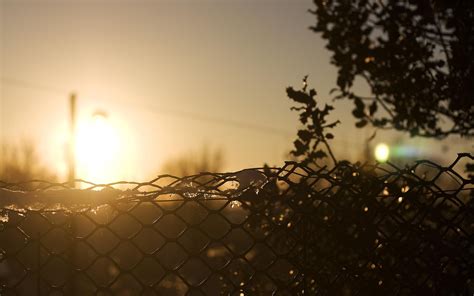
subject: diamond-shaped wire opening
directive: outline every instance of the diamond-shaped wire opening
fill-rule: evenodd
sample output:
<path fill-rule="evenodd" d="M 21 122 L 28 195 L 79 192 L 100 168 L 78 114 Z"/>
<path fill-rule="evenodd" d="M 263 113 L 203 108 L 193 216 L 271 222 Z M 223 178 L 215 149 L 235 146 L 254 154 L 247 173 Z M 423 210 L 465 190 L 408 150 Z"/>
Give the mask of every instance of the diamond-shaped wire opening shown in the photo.
<path fill-rule="evenodd" d="M 323 201 L 316 205 L 313 203 L 314 209 L 313 207 L 311 213 L 315 219 L 319 220 L 321 224 L 326 224 L 333 220 L 336 215 L 336 211 L 332 205 L 327 202 Z"/>
<path fill-rule="evenodd" d="M 8 286 L 1 286 L 0 291 L 6 295 L 36 295 L 38 291 L 47 292 L 49 296 L 50 285 L 45 281 L 38 278 L 38 274 L 35 272 L 30 272 L 24 275 L 26 276 L 9 292 Z"/>
<path fill-rule="evenodd" d="M 106 254 L 116 247 L 120 242 L 119 238 L 112 232 L 108 229 L 103 227 L 99 227 L 96 231 L 87 238 L 86 242 L 95 250 L 100 254 Z"/>
<path fill-rule="evenodd" d="M 230 262 L 234 256 L 225 245 L 219 242 L 215 242 L 210 244 L 202 254 L 201 257 L 213 270 L 220 270 L 227 266 Z"/>
<path fill-rule="evenodd" d="M 237 287 L 247 285 L 250 280 L 253 276 L 255 272 L 253 268 L 247 263 L 247 261 L 241 258 L 234 258 L 231 262 L 226 269 L 224 273 L 229 280 Z"/>
<path fill-rule="evenodd" d="M 274 205 L 270 208 L 265 211 L 265 213 L 275 225 L 281 226 L 282 225 L 287 225 L 288 222 L 290 222 L 294 214 L 294 212 L 292 208 L 288 205 L 280 202 L 276 203 L 274 203 Z"/>
<path fill-rule="evenodd" d="M 144 225 L 151 225 L 155 223 L 163 216 L 163 212 L 159 205 L 153 202 L 141 202 L 134 208 L 130 211 L 130 214 L 134 216 L 137 219 Z"/>
<path fill-rule="evenodd" d="M 168 238 L 173 239 L 178 238 L 187 228 L 187 227 L 186 223 L 182 221 L 179 217 L 173 214 L 166 214 L 155 224 L 154 228 L 160 232 L 163 235 Z"/>
<path fill-rule="evenodd" d="M 250 250 L 245 254 L 245 258 L 255 269 L 260 271 L 264 270 L 270 266 L 276 260 L 276 256 L 269 247 L 262 243 L 258 243 Z"/>
<path fill-rule="evenodd" d="M 144 257 L 142 261 L 134 268 L 132 272 L 136 277 L 144 286 L 148 286 L 150 287 L 154 285 L 160 281 L 166 274 L 166 272 L 155 258 L 151 257 Z"/>
<path fill-rule="evenodd" d="M 68 228 L 72 228 L 73 224 L 74 225 L 73 236 L 76 238 L 83 238 L 89 236 L 94 231 L 97 229 L 97 224 L 95 224 L 94 220 L 89 218 L 85 215 L 71 215 L 68 219 L 67 225 L 69 225 Z"/>
<path fill-rule="evenodd" d="M 44 249 L 39 249 L 40 247 L 37 242 L 30 242 L 15 255 L 15 258 L 23 265 L 25 269 L 33 270 L 37 270 L 39 265 L 41 263 L 39 259 L 41 259 L 45 257 L 46 255 Z M 8 266 L 4 266 L 4 270 L 8 271 Z M 40 258 L 38 258 L 38 253 L 40 253 Z M 5 272 L 3 273 L 7 273 L 9 272 Z"/>
<path fill-rule="evenodd" d="M 271 221 L 264 215 L 260 213 L 257 213 L 250 216 L 247 221 L 243 224 L 243 228 L 247 233 L 251 234 L 253 238 L 257 241 L 263 240 L 270 235 L 273 228 L 274 227 Z"/>
<path fill-rule="evenodd" d="M 118 217 L 112 222 L 108 225 L 109 229 L 121 238 L 124 239 L 133 237 L 133 236 L 139 232 L 142 227 L 140 223 L 138 222 L 128 214 L 124 213 L 125 214 L 122 214 Z"/>
<path fill-rule="evenodd" d="M 170 270 L 174 270 L 180 267 L 187 259 L 188 255 L 182 247 L 175 243 L 168 243 L 157 252 L 156 257 L 159 261 L 159 262 L 165 269 Z"/>
<path fill-rule="evenodd" d="M 74 266 L 76 268 L 83 270 L 89 267 L 95 260 L 98 256 L 99 254 L 88 244 L 84 242 L 80 241 L 78 242 L 74 242 L 74 246 L 73 244 L 71 251 L 70 249 L 72 255 L 73 253 L 75 258 L 74 262 L 70 261 Z"/>
<path fill-rule="evenodd" d="M 166 239 L 153 228 L 145 227 L 147 228 L 143 228 L 133 240 L 133 241 L 141 251 L 147 254 L 152 254 L 155 252 L 166 243 Z"/>
<path fill-rule="evenodd" d="M 443 190 L 448 191 L 453 191 L 457 190 L 463 186 L 463 180 L 458 177 L 452 173 L 448 172 L 449 171 L 444 171 L 437 177 L 434 183 L 434 185 L 438 186 L 439 188 L 443 188 Z"/>
<path fill-rule="evenodd" d="M 130 270 L 141 260 L 142 254 L 135 246 L 135 245 L 128 241 L 120 242 L 120 245 L 111 252 L 110 256 L 113 260 L 119 267 L 121 271 L 124 270 Z"/>
<path fill-rule="evenodd" d="M 41 269 L 41 277 L 46 281 L 52 286 L 60 286 L 65 284 L 70 277 L 72 272 L 71 265 L 59 256 L 50 256 L 47 260 L 46 264 L 43 265 Z"/>
<path fill-rule="evenodd" d="M 184 265 L 179 268 L 179 273 L 188 284 L 195 287 L 202 285 L 206 281 L 210 275 L 211 271 L 206 265 L 203 261 L 197 258 L 190 258 Z"/>
<path fill-rule="evenodd" d="M 96 286 L 106 286 L 112 283 L 118 276 L 120 272 L 119 268 L 114 261 L 106 257 L 101 257 L 95 261 L 86 271 L 87 275 L 93 280 Z"/>
<path fill-rule="evenodd" d="M 123 202 L 119 201 L 121 202 L 114 203 L 113 206 L 110 206 L 118 213 L 115 215 L 119 216 L 123 214 L 123 213 L 127 213 L 131 212 L 134 208 L 138 206 L 138 203 L 125 201 Z M 107 206 L 108 208 L 108 205 Z"/>
<path fill-rule="evenodd" d="M 0 232 L 0 240 L 2 249 L 8 254 L 12 255 L 16 253 L 22 249 L 29 243 L 29 239 L 20 229 L 16 228 L 12 228 L 8 227 L 8 228 Z"/>
<path fill-rule="evenodd" d="M 2 262 L 2 264 L 9 272 L 10 273 L 6 275 L 6 281 L 2 281 L 2 284 L 6 286 L 7 287 L 14 287 L 18 285 L 25 279 L 28 274 L 28 272 L 25 267 L 19 260 L 14 257 L 10 257 L 8 258 Z"/>
<path fill-rule="evenodd" d="M 204 250 L 208 245 L 210 243 L 210 239 L 202 232 L 198 229 L 194 228 L 188 228 L 184 233 L 178 240 L 178 241 L 186 250 L 188 252 L 191 254 L 197 254 Z"/>
<path fill-rule="evenodd" d="M 230 231 L 221 241 L 236 255 L 241 255 L 246 253 L 254 244 L 254 240 L 248 233 L 243 230 L 239 228 L 235 228 Z"/>
<path fill-rule="evenodd" d="M 155 202 L 163 211 L 167 213 L 174 212 L 184 204 L 186 200 L 184 197 L 179 194 L 166 194 L 168 195 L 163 195 L 158 197 L 158 198 Z"/>
<path fill-rule="evenodd" d="M 441 172 L 440 168 L 434 167 L 428 163 L 418 162 L 412 170 L 413 174 L 419 177 L 425 181 L 428 182 L 432 182 Z"/>
<path fill-rule="evenodd" d="M 222 215 L 226 218 L 226 220 L 235 225 L 240 225 L 246 221 L 249 215 L 249 209 L 244 207 L 242 202 L 238 200 L 236 200 L 229 202 L 221 211 Z"/>
<path fill-rule="evenodd" d="M 275 281 L 278 286 L 283 286 L 287 285 L 294 280 L 299 272 L 297 268 L 291 264 L 288 260 L 284 259 L 277 259 L 273 265 L 269 268 L 267 274 Z"/>
<path fill-rule="evenodd" d="M 18 225 L 21 230 L 27 235 L 31 237 L 36 237 L 44 235 L 51 227 L 51 225 L 45 217 L 44 218 L 40 212 L 31 211 L 33 212 L 28 212 Z M 9 222 L 12 223 L 12 221 Z"/>
<path fill-rule="evenodd" d="M 203 231 L 212 238 L 214 239 L 218 239 L 223 237 L 230 229 L 230 225 L 229 224 L 221 215 L 217 214 L 212 214 L 207 217 L 205 221 L 201 223 L 200 227 L 202 231 Z"/>
<path fill-rule="evenodd" d="M 71 238 L 70 234 L 65 231 L 64 229 L 60 228 L 55 228 L 50 231 L 44 236 L 41 239 L 42 244 L 49 252 L 57 254 L 66 252 L 71 246 Z"/>
<path fill-rule="evenodd" d="M 270 246 L 275 253 L 279 255 L 283 255 L 287 254 L 292 251 L 297 243 L 297 239 L 296 241 L 295 236 L 290 229 L 283 229 L 281 230 L 275 231 L 265 240 L 266 244 Z"/>
<path fill-rule="evenodd" d="M 454 200 L 450 198 L 444 198 L 441 203 L 436 206 L 436 210 L 439 214 L 445 220 L 440 220 L 444 223 L 453 219 L 458 215 L 460 211 L 460 207 L 459 203 Z"/>
<path fill-rule="evenodd" d="M 196 225 L 200 223 L 206 218 L 208 214 L 208 210 L 199 203 L 200 202 L 194 201 L 186 201 L 188 202 L 184 203 L 182 207 L 177 210 L 177 213 L 187 224 L 192 225 Z M 206 201 L 202 202 L 206 203 Z"/>

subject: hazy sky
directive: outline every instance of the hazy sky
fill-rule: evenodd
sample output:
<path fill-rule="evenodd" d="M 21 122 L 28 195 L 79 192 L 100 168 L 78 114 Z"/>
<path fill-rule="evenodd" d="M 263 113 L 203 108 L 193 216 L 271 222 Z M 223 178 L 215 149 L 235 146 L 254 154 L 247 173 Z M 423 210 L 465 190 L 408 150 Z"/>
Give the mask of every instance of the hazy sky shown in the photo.
<path fill-rule="evenodd" d="M 335 86 L 336 69 L 330 65 L 330 54 L 324 49 L 325 42 L 307 28 L 315 22 L 313 16 L 306 11 L 313 6 L 311 0 L 282 0 L 148 1 L 81 1 L 1 0 L 1 80 L 0 129 L 3 141 L 15 141 L 20 138 L 33 138 L 46 162 L 61 174 L 65 167 L 64 150 L 68 125 L 68 93 L 75 90 L 78 95 L 78 119 L 80 124 L 88 121 L 95 110 L 107 111 L 109 120 L 119 131 L 120 147 L 127 156 L 114 162 L 117 168 L 126 168 L 127 173 L 118 177 L 142 179 L 157 173 L 165 159 L 192 151 L 197 151 L 205 145 L 223 150 L 227 171 L 264 164 L 281 165 L 294 140 L 298 125 L 297 115 L 289 110 L 291 103 L 286 97 L 285 88 L 291 84 L 299 88 L 303 75 L 310 74 L 310 85 L 318 90 L 321 102 L 329 101 L 328 91 Z M 365 137 L 371 132 L 354 129 L 350 113 L 351 104 L 336 103 L 335 118 L 341 118 L 344 124 L 336 133 L 335 149 L 353 159 L 357 158 L 363 150 Z M 382 134 L 376 139 L 386 140 Z"/>

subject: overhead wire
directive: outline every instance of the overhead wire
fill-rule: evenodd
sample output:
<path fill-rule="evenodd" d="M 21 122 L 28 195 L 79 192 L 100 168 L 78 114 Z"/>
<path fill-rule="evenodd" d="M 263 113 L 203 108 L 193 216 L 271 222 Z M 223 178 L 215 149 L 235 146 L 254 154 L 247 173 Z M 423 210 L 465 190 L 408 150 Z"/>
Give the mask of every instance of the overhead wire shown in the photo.
<path fill-rule="evenodd" d="M 287 137 L 293 134 L 293 132 L 250 122 L 246 122 L 201 114 L 194 112 L 173 109 L 153 106 L 149 104 L 143 105 L 132 104 L 128 101 L 114 99 L 114 103 L 126 104 L 129 108 L 131 106 L 140 108 L 152 113 L 158 113 L 170 116 L 178 117 L 182 119 L 193 120 L 222 124 L 231 127 L 245 129 L 262 132 L 276 134 Z M 74 91 L 70 91 L 57 87 L 53 87 L 9 77 L 2 76 L 1 79 L 3 83 L 14 85 L 25 88 L 41 90 L 58 94 L 67 95 L 75 92 Z"/>

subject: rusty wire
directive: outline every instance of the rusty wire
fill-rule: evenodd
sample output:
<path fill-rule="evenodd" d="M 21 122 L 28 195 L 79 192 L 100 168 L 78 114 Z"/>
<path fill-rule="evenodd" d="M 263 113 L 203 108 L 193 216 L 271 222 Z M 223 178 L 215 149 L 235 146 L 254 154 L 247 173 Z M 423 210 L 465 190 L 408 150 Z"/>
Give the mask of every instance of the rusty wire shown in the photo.
<path fill-rule="evenodd" d="M 259 168 L 224 174 L 204 173 L 183 178 L 164 175 L 148 182 L 120 182 L 103 185 L 77 180 L 78 189 L 70 189 L 67 184 L 36 181 L 15 184 L 0 182 L 0 295 L 307 295 L 459 295 L 474 292 L 474 226 L 473 181 L 456 168 L 461 161 L 474 159 L 470 154 L 460 154 L 450 166 L 444 167 L 428 161 L 421 161 L 410 167 L 400 168 L 391 165 L 363 166 L 340 162 L 335 168 L 314 170 L 294 162 L 287 162 L 282 168 Z"/>

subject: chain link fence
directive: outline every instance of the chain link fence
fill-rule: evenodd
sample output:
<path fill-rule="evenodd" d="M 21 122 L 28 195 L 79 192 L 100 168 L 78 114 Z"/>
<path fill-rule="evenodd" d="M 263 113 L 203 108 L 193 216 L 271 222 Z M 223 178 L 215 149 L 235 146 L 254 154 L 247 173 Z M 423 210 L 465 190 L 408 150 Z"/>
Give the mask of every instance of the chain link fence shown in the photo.
<path fill-rule="evenodd" d="M 78 180 L 76 190 L 63 184 L 34 181 L 20 184 L 0 183 L 0 295 L 326 295 L 471 295 L 474 291 L 474 207 L 473 180 L 459 170 L 458 164 L 474 159 L 470 154 L 460 154 L 451 166 L 445 167 L 426 161 L 421 161 L 410 167 L 356 165 L 342 162 L 332 169 L 313 169 L 290 161 L 280 168 L 249 169 L 234 173 L 220 174 L 207 173 L 181 178 L 164 175 L 145 183 L 119 182 L 102 186 Z"/>

